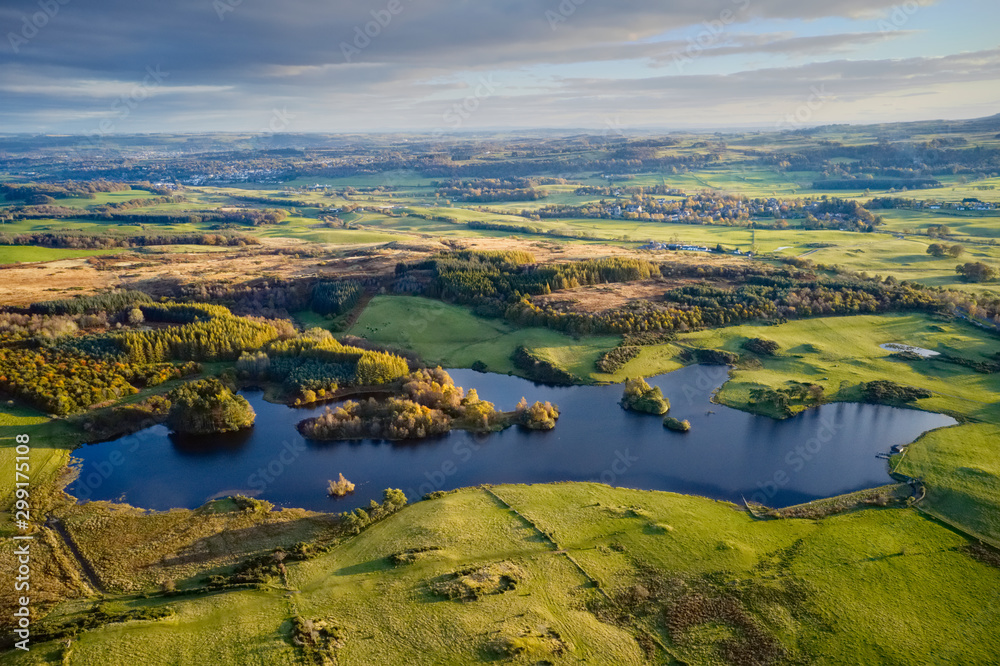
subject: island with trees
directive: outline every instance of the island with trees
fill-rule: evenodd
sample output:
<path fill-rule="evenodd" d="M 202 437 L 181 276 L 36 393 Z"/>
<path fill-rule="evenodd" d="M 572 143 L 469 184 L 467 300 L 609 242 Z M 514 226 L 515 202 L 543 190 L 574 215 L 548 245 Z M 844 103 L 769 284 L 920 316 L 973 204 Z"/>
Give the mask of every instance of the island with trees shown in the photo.
<path fill-rule="evenodd" d="M 663 396 L 662 391 L 659 387 L 652 387 L 640 376 L 639 378 L 626 380 L 621 405 L 628 410 L 657 415 L 666 414 L 670 408 L 669 400 Z"/>

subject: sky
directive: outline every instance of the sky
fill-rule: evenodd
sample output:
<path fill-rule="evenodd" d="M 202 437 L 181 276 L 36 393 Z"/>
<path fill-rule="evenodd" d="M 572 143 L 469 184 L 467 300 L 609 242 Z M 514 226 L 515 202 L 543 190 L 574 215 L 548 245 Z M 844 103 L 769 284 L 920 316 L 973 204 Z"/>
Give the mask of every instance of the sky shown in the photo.
<path fill-rule="evenodd" d="M 995 0 L 237 0 L 0 0 L 0 132 L 94 134 L 227 131 L 272 133 L 409 131 L 446 132 L 508 128 L 563 128 L 626 132 L 630 129 L 791 128 L 814 125 L 980 117 L 1000 112 L 1000 4 Z"/>

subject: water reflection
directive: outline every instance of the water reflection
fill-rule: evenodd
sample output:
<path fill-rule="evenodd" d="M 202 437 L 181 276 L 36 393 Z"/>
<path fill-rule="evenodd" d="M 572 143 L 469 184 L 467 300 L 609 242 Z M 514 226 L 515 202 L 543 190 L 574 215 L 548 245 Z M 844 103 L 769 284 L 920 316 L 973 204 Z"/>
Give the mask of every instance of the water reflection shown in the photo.
<path fill-rule="evenodd" d="M 320 442 L 304 440 L 294 427 L 300 420 L 322 413 L 326 406 L 298 409 L 266 403 L 261 392 L 244 392 L 258 414 L 252 431 L 209 438 L 170 435 L 163 425 L 118 440 L 82 448 L 73 454 L 82 460 L 80 477 L 68 490 L 81 499 L 113 499 L 124 495 L 127 502 L 146 508 L 196 507 L 216 495 L 239 492 L 264 498 L 279 505 L 327 511 L 347 510 L 380 499 L 383 488 L 401 488 L 412 500 L 428 492 L 484 483 L 538 483 L 556 481 L 596 481 L 614 485 L 703 495 L 738 502 L 743 497 L 781 506 L 889 483 L 885 461 L 874 456 L 896 444 L 909 443 L 928 430 L 956 423 L 944 415 L 881 406 L 837 403 L 813 409 L 783 422 L 752 415 L 711 403 L 711 395 L 726 379 L 726 369 L 695 366 L 650 379 L 672 401 L 671 415 L 692 422 L 690 433 L 673 433 L 664 428 L 659 417 L 629 413 L 617 406 L 622 387 L 545 387 L 515 377 L 462 370 L 450 371 L 458 385 L 477 389 L 481 398 L 510 410 L 523 395 L 528 401 L 549 400 L 560 406 L 562 416 L 554 432 L 535 432 L 514 428 L 490 436 L 461 432 L 419 442 Z M 326 482 L 341 473 L 358 485 L 355 493 L 339 501 L 325 497 Z"/>

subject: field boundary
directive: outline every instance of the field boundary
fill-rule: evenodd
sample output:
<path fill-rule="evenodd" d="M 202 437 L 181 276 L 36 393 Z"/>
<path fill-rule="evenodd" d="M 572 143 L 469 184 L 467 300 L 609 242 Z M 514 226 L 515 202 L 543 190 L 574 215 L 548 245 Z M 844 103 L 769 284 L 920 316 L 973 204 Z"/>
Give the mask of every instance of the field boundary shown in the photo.
<path fill-rule="evenodd" d="M 61 521 L 57 518 L 50 516 L 46 522 L 46 526 L 52 529 L 55 533 L 59 535 L 77 562 L 92 588 L 101 594 L 105 594 L 107 591 L 95 569 L 83 554 L 69 532 Z"/>
<path fill-rule="evenodd" d="M 497 500 L 506 508 L 527 523 L 552 545 L 556 554 L 564 555 L 575 567 L 607 601 L 613 601 L 604 589 L 599 581 L 593 576 L 574 558 L 570 555 L 568 551 L 560 546 L 555 540 L 552 535 L 542 529 L 532 520 L 522 513 L 494 491 L 491 487 L 483 486 L 483 490 Z"/>
<path fill-rule="evenodd" d="M 987 544 L 1000 551 L 1000 541 L 984 535 L 976 531 L 962 525 L 944 516 L 935 510 L 920 505 L 916 501 L 911 507 L 921 513 L 941 523 L 958 532 L 967 538 L 979 541 Z"/>

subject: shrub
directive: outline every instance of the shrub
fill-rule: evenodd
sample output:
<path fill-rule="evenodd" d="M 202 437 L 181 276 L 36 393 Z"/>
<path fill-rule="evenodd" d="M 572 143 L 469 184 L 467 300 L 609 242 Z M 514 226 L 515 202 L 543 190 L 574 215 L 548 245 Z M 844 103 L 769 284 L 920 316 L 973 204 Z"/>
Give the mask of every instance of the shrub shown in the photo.
<path fill-rule="evenodd" d="M 509 562 L 500 562 L 480 567 L 473 567 L 457 571 L 430 585 L 431 591 L 438 595 L 457 601 L 474 601 L 489 595 L 501 594 L 515 589 L 525 575 L 521 568 Z"/>
<path fill-rule="evenodd" d="M 743 343 L 743 348 L 759 356 L 773 356 L 780 348 L 777 342 L 761 338 L 752 338 Z"/>
<path fill-rule="evenodd" d="M 346 479 L 341 472 L 337 481 L 328 481 L 328 494 L 333 497 L 343 497 L 350 493 L 353 493 L 355 489 L 355 484 Z"/>
<path fill-rule="evenodd" d="M 442 550 L 437 546 L 423 546 L 425 547 L 412 548 L 390 555 L 388 559 L 395 566 L 410 564 L 418 560 L 427 553 Z"/>
<path fill-rule="evenodd" d="M 602 372 L 612 374 L 616 372 L 629 361 L 637 357 L 641 350 L 638 346 L 618 346 L 602 355 L 596 363 L 597 368 Z"/>
<path fill-rule="evenodd" d="M 904 404 L 919 399 L 932 397 L 932 392 L 926 389 L 902 385 L 886 380 L 875 380 L 862 385 L 862 394 L 865 402 L 879 404 Z"/>
<path fill-rule="evenodd" d="M 351 512 L 346 512 L 338 515 L 342 526 L 348 533 L 357 534 L 372 524 L 396 512 L 407 504 L 407 498 L 400 489 L 384 489 L 383 496 L 383 501 L 381 505 L 372 500 L 369 505 L 367 510 L 359 508 Z"/>
<path fill-rule="evenodd" d="M 709 349 L 695 349 L 693 353 L 698 363 L 710 365 L 729 365 L 734 364 L 740 359 L 737 354 L 723 350 Z"/>

